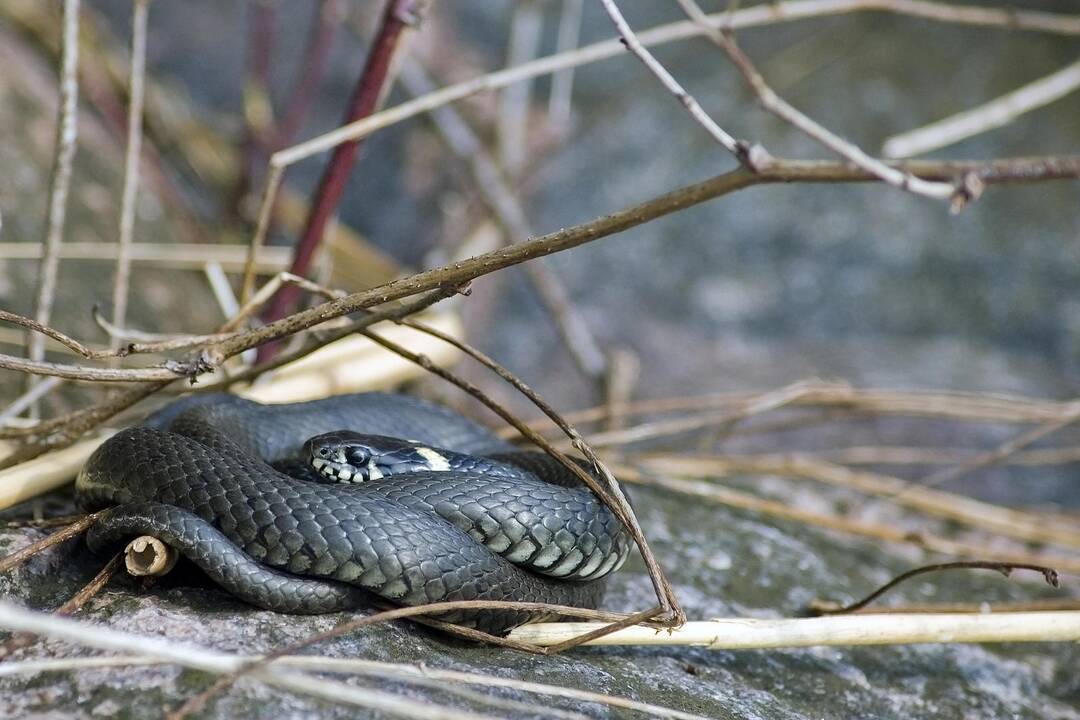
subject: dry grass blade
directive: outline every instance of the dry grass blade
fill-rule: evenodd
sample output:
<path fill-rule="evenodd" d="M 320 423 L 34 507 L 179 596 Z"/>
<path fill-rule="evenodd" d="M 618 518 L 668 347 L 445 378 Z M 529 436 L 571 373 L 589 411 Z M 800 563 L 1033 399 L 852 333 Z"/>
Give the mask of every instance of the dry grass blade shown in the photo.
<path fill-rule="evenodd" d="M 1080 559 L 1064 555 L 1048 556 L 1006 551 L 993 551 L 980 544 L 953 540 L 920 531 L 909 531 L 897 526 L 865 522 L 808 510 L 777 501 L 763 498 L 742 491 L 709 482 L 671 477 L 666 473 L 644 473 L 629 467 L 618 467 L 617 471 L 622 481 L 655 487 L 700 498 L 734 508 L 756 512 L 779 519 L 891 543 L 912 545 L 930 552 L 956 557 L 983 557 L 1006 563 L 1019 563 L 1054 566 L 1068 572 L 1080 574 Z"/>
<path fill-rule="evenodd" d="M 1044 522 L 1038 515 L 1000 506 L 951 493 L 924 488 L 908 488 L 908 483 L 900 479 L 881 474 L 855 470 L 797 454 L 777 456 L 724 456 L 694 457 L 671 455 L 651 455 L 637 461 L 652 471 L 695 477 L 705 475 L 727 475 L 735 473 L 761 473 L 807 478 L 879 496 L 931 515 L 942 517 L 1026 542 L 1050 543 L 1072 549 L 1080 549 L 1080 530 L 1061 527 Z"/>

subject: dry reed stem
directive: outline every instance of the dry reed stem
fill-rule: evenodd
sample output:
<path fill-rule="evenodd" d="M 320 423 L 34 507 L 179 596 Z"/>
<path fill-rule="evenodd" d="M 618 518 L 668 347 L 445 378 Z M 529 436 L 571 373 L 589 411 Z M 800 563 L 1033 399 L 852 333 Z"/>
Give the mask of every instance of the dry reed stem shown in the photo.
<path fill-rule="evenodd" d="M 798 648 L 805 647 L 956 643 L 1080 642 L 1080 612 L 1071 611 L 984 614 L 898 614 L 834 616 L 816 618 L 774 619 L 725 618 L 690 622 L 679 628 L 658 630 L 636 626 L 590 641 L 590 645 L 667 646 L 693 646 L 713 650 Z M 510 637 L 543 646 L 554 645 L 598 627 L 596 623 L 539 623 L 516 628 Z"/>
<path fill-rule="evenodd" d="M 207 262 L 216 262 L 229 271 L 243 271 L 250 249 L 236 245 L 189 243 L 162 244 L 145 242 L 133 244 L 130 250 L 130 262 L 152 264 L 160 268 L 201 270 Z M 119 252 L 117 242 L 74 241 L 64 243 L 59 251 L 59 259 L 86 262 L 106 262 L 115 261 Z M 254 271 L 260 273 L 275 273 L 287 269 L 289 258 L 289 248 L 277 247 L 260 247 L 252 260 Z M 43 244 L 30 242 L 0 242 L 0 258 L 8 260 L 35 260 L 43 257 Z"/>

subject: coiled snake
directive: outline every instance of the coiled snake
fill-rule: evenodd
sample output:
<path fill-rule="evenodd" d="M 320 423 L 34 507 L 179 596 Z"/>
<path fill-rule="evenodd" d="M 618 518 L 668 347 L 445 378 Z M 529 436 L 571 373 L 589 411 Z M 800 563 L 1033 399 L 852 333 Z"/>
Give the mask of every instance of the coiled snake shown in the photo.
<path fill-rule="evenodd" d="M 602 577 L 621 566 L 631 544 L 619 521 L 572 475 L 544 461 L 537 453 L 518 453 L 486 430 L 444 408 L 402 395 L 367 393 L 285 405 L 263 405 L 228 395 L 196 395 L 173 403 L 138 426 L 119 432 L 97 449 L 79 474 L 75 487 L 81 504 L 88 509 L 110 507 L 88 533 L 87 542 L 95 551 L 132 535 L 151 534 L 176 548 L 222 587 L 246 602 L 276 611 L 311 615 L 370 605 L 369 592 L 404 606 L 452 600 L 513 600 L 596 607 L 603 593 Z M 443 614 L 440 619 L 499 633 L 539 616 L 518 611 L 466 611 Z"/>

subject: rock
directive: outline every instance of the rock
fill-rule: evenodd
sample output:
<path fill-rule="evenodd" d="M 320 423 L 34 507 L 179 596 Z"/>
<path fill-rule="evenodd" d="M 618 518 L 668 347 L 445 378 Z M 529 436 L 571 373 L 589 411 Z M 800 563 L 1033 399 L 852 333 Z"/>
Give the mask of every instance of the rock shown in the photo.
<path fill-rule="evenodd" d="M 932 202 L 879 187 L 779 187 L 748 190 L 552 259 L 575 301 L 603 342 L 631 347 L 642 359 L 641 397 L 771 388 L 808 376 L 841 377 L 860 385 L 949 388 L 1062 396 L 1075 392 L 1080 326 L 1076 321 L 1075 185 L 1051 184 L 990 190 L 957 219 Z M 684 648 L 587 648 L 548 658 L 470 645 L 397 622 L 323 643 L 308 653 L 419 664 L 606 692 L 716 718 L 1080 718 L 1080 645 L 940 645 L 729 652 Z M 952 27 L 904 18 L 854 16 L 783 25 L 739 37 L 777 89 L 800 108 L 873 151 L 885 136 L 977 104 L 1073 60 L 1076 44 L 1067 38 Z M 644 529 L 690 618 L 795 616 L 815 597 L 850 601 L 926 559 L 921 552 L 775 520 L 643 487 L 633 494 Z M 727 169 L 733 164 L 631 58 L 580 69 L 575 94 L 579 131 L 549 155 L 529 212 L 538 231 L 567 226 Z M 292 617 L 247 608 L 181 568 L 149 590 L 118 577 L 78 617 L 120 629 L 240 653 L 262 653 L 335 626 L 342 616 Z M 0 676 L 0 717 L 155 717 L 208 687 L 213 677 L 170 665 Z M 478 342 L 563 409 L 585 405 L 589 389 L 559 352 L 548 320 L 521 284 L 484 280 L 466 306 Z M 434 182 L 428 195 L 404 193 L 409 133 L 400 129 L 367 143 L 363 162 L 386 177 L 351 188 L 343 217 L 391 248 L 419 259 L 437 221 Z M 802 137 L 759 112 L 720 53 L 700 41 L 663 48 L 659 55 L 722 122 L 780 155 L 826 156 Z M 881 420 L 842 424 L 800 434 L 726 439 L 722 450 L 771 450 L 892 442 L 989 447 L 1015 434 L 1015 428 L 975 428 L 930 422 Z M 0 595 L 39 608 L 57 607 L 102 565 L 75 540 L 0 578 Z M 885 602 L 1004 601 L 1075 595 L 1075 577 L 1055 593 L 1030 576 L 961 572 L 913 581 Z M 968 157 L 1054 152 L 1075 147 L 1076 94 L 1008 128 L 963 144 L 954 155 Z M 911 529 L 950 534 L 958 529 L 847 493 L 775 478 L 752 477 L 731 482 L 770 497 Z M 974 475 L 951 487 L 999 502 L 1080 507 L 1074 473 L 1055 468 Z M 367 717 L 368 713 L 243 681 L 201 713 L 208 718 Z M 239 68 L 238 45 L 219 41 L 242 36 L 240 13 L 163 3 L 151 15 L 183 44 L 212 24 L 215 62 Z M 443 6 L 442 18 L 500 60 L 506 21 L 501 6 L 476 2 Z M 528 717 L 453 694 L 397 681 L 334 676 L 347 682 L 469 711 Z M 654 603 L 641 563 L 632 562 L 612 580 L 606 608 L 631 611 Z M 191 78 L 205 104 L 236 96 L 227 74 L 206 75 L 201 55 L 171 56 L 171 70 Z M 538 718 L 557 708 L 600 718 L 630 715 L 601 706 L 480 687 L 485 695 L 528 702 Z M 320 130 L 336 121 L 353 69 L 330 76 L 327 106 L 314 124 Z M 13 661 L 98 654 L 54 640 L 19 650 Z M 674 7 L 636 5 L 629 19 L 637 27 L 676 18 Z M 0 555 L 43 535 L 26 528 L 0 530 Z M 612 35 L 600 8 L 587 4 L 585 39 Z M 5 207 L 5 232 L 38 237 Z M 26 283 L 8 272 L 5 298 L 25 297 Z M 177 329 L 198 330 L 187 322 L 212 315 L 205 309 L 177 319 Z M 129 4 L 114 3 L 118 16 L 127 17 Z"/>

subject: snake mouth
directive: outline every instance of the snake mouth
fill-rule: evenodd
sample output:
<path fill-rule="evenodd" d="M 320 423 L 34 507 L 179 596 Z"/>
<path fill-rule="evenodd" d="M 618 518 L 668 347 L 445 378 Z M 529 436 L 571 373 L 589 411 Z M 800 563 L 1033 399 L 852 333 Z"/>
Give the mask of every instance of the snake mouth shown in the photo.
<path fill-rule="evenodd" d="M 337 462 L 333 460 L 325 460 L 321 458 L 311 458 L 311 466 L 323 476 L 338 483 L 362 483 L 368 478 L 367 474 L 346 462 Z"/>

